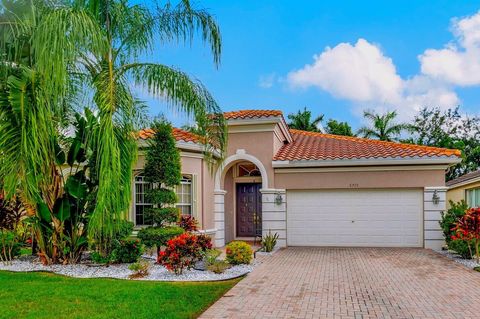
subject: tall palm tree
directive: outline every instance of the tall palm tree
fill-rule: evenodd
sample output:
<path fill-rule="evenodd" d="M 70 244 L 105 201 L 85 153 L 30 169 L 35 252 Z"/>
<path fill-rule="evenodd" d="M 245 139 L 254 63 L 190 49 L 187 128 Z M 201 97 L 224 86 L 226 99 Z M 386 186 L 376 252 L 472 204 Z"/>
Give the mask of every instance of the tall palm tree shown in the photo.
<path fill-rule="evenodd" d="M 384 141 L 396 141 L 403 130 L 407 130 L 408 125 L 401 123 L 395 123 L 393 122 L 397 115 L 396 111 L 388 112 L 384 114 L 378 114 L 371 111 L 364 111 L 364 117 L 371 122 L 372 126 L 368 127 L 365 126 L 359 129 L 357 134 L 362 135 L 367 138 L 373 138 L 378 139 Z"/>
<path fill-rule="evenodd" d="M 115 234 L 117 222 L 128 210 L 131 196 L 132 167 L 136 157 L 135 128 L 141 104 L 130 87 L 131 82 L 144 89 L 151 95 L 192 116 L 203 126 L 208 148 L 219 149 L 223 155 L 226 142 L 225 123 L 220 108 L 204 86 L 179 70 L 165 65 L 140 61 L 141 57 L 151 54 L 154 46 L 170 41 L 191 43 L 197 33 L 210 46 L 215 66 L 220 63 L 221 41 L 219 28 L 214 19 L 207 11 L 193 8 L 188 0 L 183 0 L 176 6 L 167 4 L 154 10 L 144 5 L 130 5 L 126 0 L 78 0 L 70 3 L 40 0 L 3 3 L 0 12 L 1 81 L 0 86 L 0 151 L 1 157 L 0 176 L 8 195 L 20 189 L 29 203 L 44 202 L 52 206 L 61 189 L 55 167 L 56 144 L 61 124 L 68 110 L 78 108 L 77 102 L 91 96 L 89 103 L 98 113 L 99 123 L 97 128 L 92 170 L 99 182 L 95 205 L 88 231 L 101 247 Z"/>
<path fill-rule="evenodd" d="M 204 131 L 209 144 L 223 151 L 226 143 L 225 124 L 221 110 L 214 99 L 203 85 L 179 70 L 162 64 L 141 61 L 141 57 L 152 53 L 157 40 L 160 45 L 168 41 L 191 42 L 195 34 L 199 32 L 203 41 L 209 44 L 215 65 L 219 65 L 221 49 L 221 40 L 219 28 L 213 17 L 205 10 L 192 8 L 189 0 L 182 0 L 176 7 L 168 3 L 154 11 L 143 5 L 131 5 L 125 0 L 89 0 L 76 2 L 79 6 L 89 11 L 103 31 L 106 44 L 101 52 L 85 52 L 80 60 L 81 70 L 93 90 L 93 101 L 98 109 L 100 118 L 97 163 L 99 183 L 96 207 L 90 222 L 91 234 L 99 241 L 112 236 L 115 230 L 115 220 L 128 210 L 131 196 L 131 179 L 136 147 L 134 137 L 130 133 L 134 126 L 132 120 L 136 111 L 136 98 L 129 85 L 130 80 L 154 97 L 167 102 L 184 112 L 193 115 L 199 124 L 205 127 Z"/>
<path fill-rule="evenodd" d="M 288 124 L 290 128 L 295 129 L 316 132 L 320 132 L 319 125 L 323 120 L 324 116 L 323 114 L 317 117 L 312 120 L 312 114 L 310 110 L 307 110 L 305 106 L 303 110 L 304 111 L 300 110 L 296 113 L 292 113 L 287 116 L 290 121 Z"/>

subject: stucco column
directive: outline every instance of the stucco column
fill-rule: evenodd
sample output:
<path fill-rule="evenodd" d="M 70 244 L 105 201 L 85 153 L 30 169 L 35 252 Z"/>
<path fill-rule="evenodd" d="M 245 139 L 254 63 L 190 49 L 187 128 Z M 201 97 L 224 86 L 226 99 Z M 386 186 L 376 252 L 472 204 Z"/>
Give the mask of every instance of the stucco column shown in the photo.
<path fill-rule="evenodd" d="M 277 247 L 286 247 L 287 242 L 286 239 L 286 193 L 285 189 L 261 189 L 260 191 L 262 194 L 262 234 L 267 235 L 270 230 L 272 234 L 278 233 L 279 237 L 277 241 Z M 282 199 L 282 204 L 276 203 L 276 197 L 281 195 Z"/>
<path fill-rule="evenodd" d="M 225 244 L 225 211 L 224 200 L 226 191 L 217 189 L 214 192 L 214 225 L 216 230 L 215 235 L 215 247 L 223 247 Z"/>
<path fill-rule="evenodd" d="M 442 230 L 441 230 L 439 222 L 441 219 L 441 213 L 446 211 L 446 195 L 447 187 L 425 187 L 424 190 L 424 247 L 435 250 L 440 250 L 445 243 Z M 435 192 L 438 197 L 438 203 L 434 203 L 433 199 Z"/>

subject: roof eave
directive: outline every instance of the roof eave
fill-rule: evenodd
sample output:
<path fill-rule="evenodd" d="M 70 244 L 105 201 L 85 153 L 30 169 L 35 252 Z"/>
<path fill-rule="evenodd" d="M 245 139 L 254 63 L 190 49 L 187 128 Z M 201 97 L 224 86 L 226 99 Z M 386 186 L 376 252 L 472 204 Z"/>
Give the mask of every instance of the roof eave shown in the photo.
<path fill-rule="evenodd" d="M 453 184 L 447 185 L 448 189 L 453 189 L 457 188 L 471 184 L 475 183 L 480 182 L 480 176 L 476 177 L 474 177 L 470 179 L 458 182 Z"/>
<path fill-rule="evenodd" d="M 447 167 L 458 163 L 462 160 L 457 157 L 419 157 L 417 158 L 373 158 L 351 159 L 314 160 L 276 160 L 272 161 L 273 168 L 283 168 L 306 167 L 326 167 L 349 166 L 372 166 L 395 165 L 422 165 L 445 164 Z"/>

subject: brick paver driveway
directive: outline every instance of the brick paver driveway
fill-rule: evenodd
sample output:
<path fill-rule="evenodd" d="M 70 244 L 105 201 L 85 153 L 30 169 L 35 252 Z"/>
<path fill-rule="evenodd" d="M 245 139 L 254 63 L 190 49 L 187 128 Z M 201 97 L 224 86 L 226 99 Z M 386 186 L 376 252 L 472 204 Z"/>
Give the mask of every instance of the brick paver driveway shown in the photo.
<path fill-rule="evenodd" d="M 421 249 L 353 248 L 287 248 L 270 257 L 261 257 L 262 264 L 203 314 L 200 318 L 380 318 L 480 318 L 480 273 L 468 269 L 432 251 Z"/>

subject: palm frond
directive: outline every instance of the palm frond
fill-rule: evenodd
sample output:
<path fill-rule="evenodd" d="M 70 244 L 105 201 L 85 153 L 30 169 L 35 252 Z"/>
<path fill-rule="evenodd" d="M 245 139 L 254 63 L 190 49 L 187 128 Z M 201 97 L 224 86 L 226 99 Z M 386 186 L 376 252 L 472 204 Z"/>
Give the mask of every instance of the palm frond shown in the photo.
<path fill-rule="evenodd" d="M 203 41 L 209 44 L 216 65 L 220 64 L 221 46 L 221 38 L 220 29 L 213 16 L 203 9 L 196 9 L 192 7 L 189 0 L 182 0 L 178 5 L 174 7 L 169 3 L 163 7 L 159 7 L 157 19 L 158 23 L 158 31 L 162 41 L 175 41 L 192 42 L 196 32 L 200 32 Z"/>
<path fill-rule="evenodd" d="M 226 147 L 226 124 L 221 110 L 215 100 L 203 85 L 198 81 L 194 81 L 186 74 L 178 70 L 159 64 L 141 63 L 128 65 L 123 68 L 123 72 L 131 71 L 136 85 L 144 88 L 152 96 L 163 100 L 187 114 L 193 116 L 199 126 L 199 130 L 205 132 L 206 146 L 212 148 L 218 149 L 223 157 Z"/>

